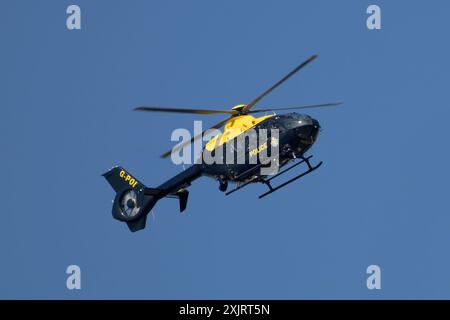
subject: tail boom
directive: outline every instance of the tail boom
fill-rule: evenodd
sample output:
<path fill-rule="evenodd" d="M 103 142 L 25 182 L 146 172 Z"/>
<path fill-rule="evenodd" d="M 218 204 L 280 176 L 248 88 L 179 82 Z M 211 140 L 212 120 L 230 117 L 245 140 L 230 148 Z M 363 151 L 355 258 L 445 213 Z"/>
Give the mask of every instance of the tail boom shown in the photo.
<path fill-rule="evenodd" d="M 186 209 L 189 192 L 185 188 L 194 180 L 201 176 L 202 172 L 200 165 L 193 165 L 187 169 L 156 188 L 148 188 L 131 174 L 120 166 L 114 167 L 105 173 L 103 175 L 116 193 L 113 203 L 112 214 L 115 219 L 126 222 L 130 230 L 134 232 L 145 228 L 147 215 L 154 206 L 157 201 L 165 197 L 175 197 L 179 199 L 181 212 Z"/>

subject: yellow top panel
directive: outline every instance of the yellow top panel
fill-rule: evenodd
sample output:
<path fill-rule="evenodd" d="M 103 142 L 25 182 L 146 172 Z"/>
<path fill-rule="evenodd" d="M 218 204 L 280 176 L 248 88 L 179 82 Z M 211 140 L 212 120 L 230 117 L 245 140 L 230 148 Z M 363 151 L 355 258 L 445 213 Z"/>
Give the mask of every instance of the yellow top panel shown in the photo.
<path fill-rule="evenodd" d="M 222 133 L 215 136 L 206 144 L 206 150 L 211 151 L 217 146 L 219 146 L 234 138 L 253 127 L 259 123 L 274 115 L 267 115 L 260 117 L 256 118 L 252 116 L 248 115 L 243 115 L 234 117 L 229 121 L 226 124 Z M 215 144 L 218 140 L 217 145 Z"/>

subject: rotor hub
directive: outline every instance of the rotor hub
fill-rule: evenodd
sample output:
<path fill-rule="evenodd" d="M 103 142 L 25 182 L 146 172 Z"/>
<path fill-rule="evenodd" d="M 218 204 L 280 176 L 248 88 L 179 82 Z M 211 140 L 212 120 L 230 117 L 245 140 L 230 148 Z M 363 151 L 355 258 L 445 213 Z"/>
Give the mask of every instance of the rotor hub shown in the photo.
<path fill-rule="evenodd" d="M 235 106 L 231 109 L 237 111 L 241 114 L 243 110 L 247 105 L 245 104 L 240 104 Z"/>

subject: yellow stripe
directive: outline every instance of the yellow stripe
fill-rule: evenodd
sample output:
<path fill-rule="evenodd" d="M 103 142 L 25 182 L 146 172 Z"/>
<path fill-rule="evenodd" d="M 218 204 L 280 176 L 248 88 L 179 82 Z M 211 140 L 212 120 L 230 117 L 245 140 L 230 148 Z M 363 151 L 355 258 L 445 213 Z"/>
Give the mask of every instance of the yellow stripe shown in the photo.
<path fill-rule="evenodd" d="M 243 115 L 234 117 L 229 121 L 226 124 L 222 133 L 215 136 L 206 144 L 206 150 L 211 151 L 216 147 L 222 145 L 228 141 L 234 139 L 234 138 L 257 125 L 259 123 L 273 116 L 274 115 L 267 115 L 260 117 L 256 118 L 252 116 L 248 115 Z M 216 141 L 218 142 L 216 146 Z"/>

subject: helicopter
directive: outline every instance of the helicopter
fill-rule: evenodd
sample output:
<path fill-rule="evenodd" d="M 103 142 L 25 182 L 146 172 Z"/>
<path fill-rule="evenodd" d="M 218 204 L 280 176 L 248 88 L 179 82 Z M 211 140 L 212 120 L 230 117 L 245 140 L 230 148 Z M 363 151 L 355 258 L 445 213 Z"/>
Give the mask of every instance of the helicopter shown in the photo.
<path fill-rule="evenodd" d="M 258 197 L 262 198 L 311 173 L 322 165 L 322 161 L 314 165 L 309 160 L 313 157 L 304 155 L 317 140 L 321 127 L 317 120 L 308 115 L 292 112 L 284 114 L 276 114 L 275 111 L 304 109 L 339 106 L 341 102 L 282 108 L 251 109 L 261 100 L 317 57 L 317 55 L 312 55 L 268 89 L 247 104 L 239 104 L 230 109 L 218 110 L 209 109 L 171 108 L 151 106 L 140 106 L 133 110 L 143 112 L 160 112 L 205 115 L 226 114 L 227 118 L 188 140 L 180 143 L 160 156 L 166 158 L 204 137 L 208 130 L 215 130 L 219 132 L 208 141 L 203 149 L 199 160 L 183 171 L 155 188 L 149 188 L 121 166 L 115 166 L 102 175 L 116 192 L 111 213 L 115 219 L 126 223 L 131 231 L 135 232 L 145 228 L 148 214 L 159 200 L 166 198 L 178 199 L 180 213 L 186 209 L 189 193 L 187 189 L 193 181 L 203 176 L 211 177 L 219 182 L 219 190 L 229 195 L 253 183 L 262 183 L 268 187 L 267 191 Z M 272 186 L 272 180 L 302 164 L 306 164 L 306 170 L 292 178 L 276 186 Z M 246 161 L 216 161 L 212 162 L 200 161 L 207 156 L 215 156 L 215 159 L 224 160 L 227 156 L 234 160 L 241 154 Z M 268 174 L 263 169 L 273 165 L 275 163 L 276 170 Z M 253 136 L 257 142 L 256 146 L 247 139 L 241 139 L 245 136 Z M 260 117 L 252 117 L 253 113 L 274 112 Z M 228 147 L 236 153 L 218 152 Z M 235 187 L 227 192 L 229 182 L 235 183 Z M 237 141 L 245 141 L 240 144 L 239 152 L 236 151 Z M 280 169 L 290 163 L 294 163 L 281 171 Z M 266 157 L 258 156 L 266 151 Z"/>

